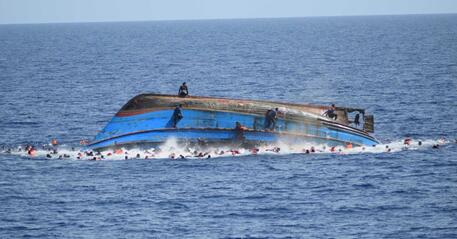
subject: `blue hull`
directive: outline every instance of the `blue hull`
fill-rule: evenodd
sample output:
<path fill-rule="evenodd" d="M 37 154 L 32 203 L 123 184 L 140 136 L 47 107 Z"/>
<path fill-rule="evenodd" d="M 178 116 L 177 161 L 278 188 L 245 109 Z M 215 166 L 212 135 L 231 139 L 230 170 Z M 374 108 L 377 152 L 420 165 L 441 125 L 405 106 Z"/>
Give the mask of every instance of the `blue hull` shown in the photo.
<path fill-rule="evenodd" d="M 239 133 L 233 129 L 237 121 L 250 129 L 243 131 L 243 141 L 256 144 L 265 143 L 273 143 L 279 141 L 290 143 L 305 143 L 335 145 L 343 145 L 348 142 L 356 145 L 364 145 L 369 146 L 378 144 L 377 140 L 357 129 L 329 121 L 315 120 L 299 120 L 277 119 L 274 131 L 267 131 L 263 130 L 264 122 L 264 117 L 260 115 L 231 112 L 191 109 L 183 109 L 181 114 L 185 117 L 177 123 L 177 128 L 170 128 L 172 109 L 164 109 L 154 111 L 125 116 L 115 116 L 95 138 L 94 142 L 87 147 L 94 149 L 118 147 L 129 145 L 156 144 L 164 143 L 169 137 L 185 142 L 196 142 L 200 141 L 220 143 L 239 142 Z"/>

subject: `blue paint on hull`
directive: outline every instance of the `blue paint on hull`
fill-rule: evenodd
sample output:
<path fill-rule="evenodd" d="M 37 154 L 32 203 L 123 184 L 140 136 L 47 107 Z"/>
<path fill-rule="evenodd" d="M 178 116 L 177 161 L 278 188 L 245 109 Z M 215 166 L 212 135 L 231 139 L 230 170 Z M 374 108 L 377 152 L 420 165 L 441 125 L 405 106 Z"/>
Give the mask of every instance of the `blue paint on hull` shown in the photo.
<path fill-rule="evenodd" d="M 200 139 L 207 141 L 230 141 L 236 139 L 237 135 L 234 129 L 236 121 L 251 129 L 243 133 L 247 141 L 258 142 L 274 142 L 279 140 L 292 142 L 296 143 L 300 142 L 323 143 L 330 145 L 341 145 L 346 142 L 350 142 L 356 145 L 374 145 L 378 143 L 375 139 L 359 131 L 345 127 L 340 127 L 337 125 L 326 125 L 316 119 L 299 122 L 290 120 L 278 119 L 276 125 L 275 132 L 263 131 L 264 120 L 264 116 L 244 114 L 233 112 L 209 111 L 189 109 L 183 109 L 182 113 L 184 117 L 177 125 L 177 129 L 169 128 L 167 126 L 173 113 L 173 109 L 150 112 L 131 116 L 114 117 L 106 126 L 95 138 L 95 142 L 88 147 L 91 148 L 100 148 L 126 144 L 143 143 L 160 143 L 166 141 L 168 138 L 173 137 L 179 140 L 190 141 L 196 141 Z"/>

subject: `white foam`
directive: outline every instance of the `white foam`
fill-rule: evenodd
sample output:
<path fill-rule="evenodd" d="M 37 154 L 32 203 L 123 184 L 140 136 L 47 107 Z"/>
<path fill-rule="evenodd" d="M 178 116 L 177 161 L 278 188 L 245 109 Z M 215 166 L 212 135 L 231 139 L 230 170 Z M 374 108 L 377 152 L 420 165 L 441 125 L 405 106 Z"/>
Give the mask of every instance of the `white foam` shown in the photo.
<path fill-rule="evenodd" d="M 428 139 L 422 140 L 416 139 L 411 140 L 409 145 L 404 144 L 404 140 L 398 140 L 383 144 L 379 144 L 374 147 L 371 146 L 348 148 L 342 146 L 336 147 L 332 147 L 325 145 L 302 144 L 298 145 L 292 145 L 281 142 L 271 145 L 259 147 L 256 151 L 248 149 L 237 149 L 226 147 L 209 148 L 202 150 L 178 144 L 176 139 L 171 138 L 157 148 L 143 149 L 138 148 L 130 149 L 123 148 L 119 151 L 107 150 L 98 155 L 94 151 L 93 155 L 87 155 L 82 148 L 73 148 L 67 145 L 62 145 L 54 148 L 49 145 L 37 148 L 36 153 L 32 156 L 27 153 L 24 147 L 20 146 L 7 150 L 3 150 L 1 154 L 8 154 L 35 159 L 58 159 L 89 160 L 93 159 L 100 160 L 114 160 L 137 159 L 179 159 L 183 158 L 188 159 L 207 159 L 209 154 L 210 158 L 227 157 L 232 157 L 252 155 L 276 155 L 299 154 L 304 154 L 308 151 L 311 154 L 353 154 L 372 153 L 376 154 L 385 153 L 393 153 L 408 150 L 427 150 L 436 145 L 443 146 L 452 142 L 444 139 Z M 52 149 L 56 149 L 57 153 L 53 154 Z M 314 152 L 310 151 L 314 147 Z"/>

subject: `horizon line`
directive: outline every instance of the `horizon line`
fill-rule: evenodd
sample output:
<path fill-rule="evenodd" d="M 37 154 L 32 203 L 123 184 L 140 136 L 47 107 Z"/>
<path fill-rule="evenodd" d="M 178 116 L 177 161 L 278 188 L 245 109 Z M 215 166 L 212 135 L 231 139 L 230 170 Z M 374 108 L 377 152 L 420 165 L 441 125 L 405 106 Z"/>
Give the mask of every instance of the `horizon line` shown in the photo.
<path fill-rule="evenodd" d="M 395 16 L 409 16 L 432 15 L 456 15 L 457 12 L 443 12 L 439 13 L 416 13 L 394 14 L 366 14 L 344 15 L 327 15 L 305 16 L 290 16 L 268 17 L 238 17 L 230 18 L 232 17 L 212 18 L 187 18 L 153 19 L 148 19 L 140 20 L 142 19 L 132 20 L 122 20 L 82 21 L 73 21 L 51 22 L 29 22 L 7 23 L 0 23 L 0 25 L 30 25 L 53 24 L 75 24 L 98 23 L 124 23 L 147 22 L 162 22 L 185 21 L 204 21 L 227 20 L 250 20 L 273 19 L 286 19 L 309 18 L 334 17 L 356 17 Z"/>

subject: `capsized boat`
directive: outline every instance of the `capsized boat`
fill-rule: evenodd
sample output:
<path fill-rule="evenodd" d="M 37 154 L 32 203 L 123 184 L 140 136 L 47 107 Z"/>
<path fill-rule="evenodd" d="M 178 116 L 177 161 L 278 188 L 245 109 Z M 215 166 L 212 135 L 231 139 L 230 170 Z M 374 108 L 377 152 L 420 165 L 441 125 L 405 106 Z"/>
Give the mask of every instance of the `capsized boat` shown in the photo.
<path fill-rule="evenodd" d="M 173 137 L 178 142 L 194 144 L 233 144 L 250 147 L 254 145 L 269 144 L 279 142 L 291 144 L 323 144 L 331 146 L 336 146 L 350 144 L 354 146 L 371 146 L 380 143 L 368 133 L 374 133 L 374 121 L 372 115 L 367 115 L 363 109 L 340 107 L 333 108 L 333 113 L 337 115 L 332 118 L 325 116 L 328 111 L 329 107 L 316 105 L 287 103 L 269 101 L 207 97 L 192 96 L 180 97 L 174 95 L 152 94 L 139 94 L 127 102 L 87 147 L 94 150 L 100 150 L 111 148 L 146 146 L 161 144 Z M 266 115 L 266 111 L 277 109 L 277 114 L 273 123 Z M 356 122 L 348 118 L 353 114 L 358 114 Z M 177 119 L 177 110 L 180 115 Z M 359 123 L 363 126 L 358 127 Z"/>

